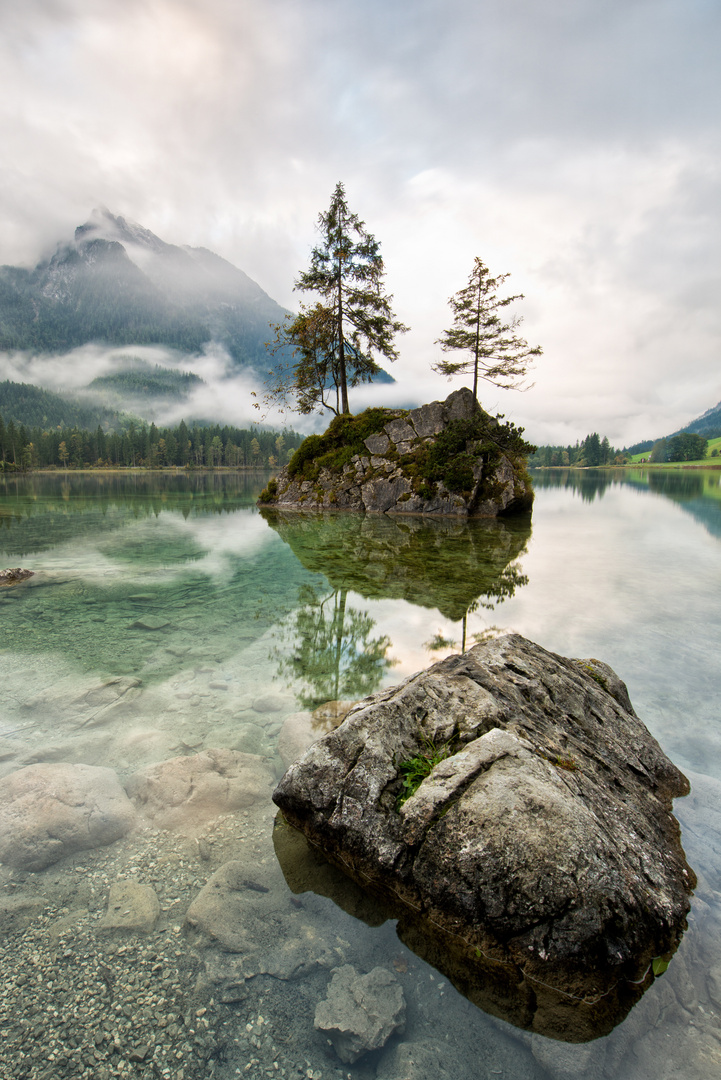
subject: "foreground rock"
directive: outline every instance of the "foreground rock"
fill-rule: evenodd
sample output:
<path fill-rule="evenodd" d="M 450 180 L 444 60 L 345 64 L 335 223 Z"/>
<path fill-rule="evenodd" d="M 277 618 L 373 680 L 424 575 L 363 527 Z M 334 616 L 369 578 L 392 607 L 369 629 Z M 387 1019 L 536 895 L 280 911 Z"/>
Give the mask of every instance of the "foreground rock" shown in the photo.
<path fill-rule="evenodd" d="M 42 764 L 29 765 L 0 779 L 0 862 L 25 870 L 39 871 L 74 852 L 114 843 L 135 825 L 135 812 L 113 769 L 77 764 Z"/>
<path fill-rule="evenodd" d="M 194 833 L 217 816 L 250 807 L 268 799 L 274 779 L 263 759 L 255 755 L 219 747 L 191 755 L 178 757 L 143 768 L 131 776 L 126 785 L 128 795 L 133 799 L 142 815 L 157 827 Z"/>
<path fill-rule="evenodd" d="M 353 878 L 417 912 L 417 931 L 410 920 L 405 933 L 433 935 L 433 927 L 457 948 L 506 975 L 504 985 L 520 997 L 515 1022 L 564 1037 L 562 1017 L 549 1025 L 539 1017 L 543 983 L 570 1001 L 638 993 L 630 979 L 648 985 L 651 958 L 673 953 L 682 934 L 695 879 L 680 845 L 678 825 L 671 812 L 673 798 L 688 793 L 688 782 L 666 757 L 632 709 L 625 686 L 610 668 L 595 660 L 576 661 L 559 657 L 516 635 L 508 635 L 444 660 L 399 686 L 357 703 L 341 726 L 314 744 L 287 772 L 273 796 L 286 818 Z M 402 763 L 432 753 L 448 753 L 399 809 Z"/>
<path fill-rule="evenodd" d="M 522 440 L 522 432 L 490 416 L 481 409 L 470 390 L 466 388 L 453 392 L 444 402 L 437 401 L 412 410 L 370 409 L 356 417 L 337 416 L 323 436 L 310 436 L 262 494 L 258 503 L 284 510 L 352 510 L 366 512 L 490 517 L 530 510 L 533 499 L 531 483 L 525 467 L 525 456 L 532 448 Z"/>
<path fill-rule="evenodd" d="M 12 568 L 0 571 L 0 587 L 11 586 L 26 580 L 35 574 L 34 572 L 23 568 Z"/>
<path fill-rule="evenodd" d="M 404 1031 L 406 1006 L 402 989 L 396 977 L 385 968 L 377 967 L 365 975 L 361 975 L 350 965 L 344 965 L 334 971 L 326 999 L 318 1004 L 315 1013 L 314 1026 L 328 1035 L 341 1061 L 351 1065 L 367 1052 L 380 1049 L 394 1033 Z"/>

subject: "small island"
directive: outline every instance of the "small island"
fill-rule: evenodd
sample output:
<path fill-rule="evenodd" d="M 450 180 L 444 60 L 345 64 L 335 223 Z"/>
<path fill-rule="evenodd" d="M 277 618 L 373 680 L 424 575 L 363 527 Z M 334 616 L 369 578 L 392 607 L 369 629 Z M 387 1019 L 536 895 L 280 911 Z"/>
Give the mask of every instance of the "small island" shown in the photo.
<path fill-rule="evenodd" d="M 524 441 L 522 429 L 486 414 L 467 387 L 451 393 L 443 402 L 437 401 L 412 410 L 372 408 L 356 416 L 344 414 L 335 417 L 324 434 L 308 436 L 287 464 L 262 492 L 257 505 L 286 511 L 343 510 L 376 513 L 495 517 L 531 511 L 534 496 L 525 460 L 534 448 Z"/>

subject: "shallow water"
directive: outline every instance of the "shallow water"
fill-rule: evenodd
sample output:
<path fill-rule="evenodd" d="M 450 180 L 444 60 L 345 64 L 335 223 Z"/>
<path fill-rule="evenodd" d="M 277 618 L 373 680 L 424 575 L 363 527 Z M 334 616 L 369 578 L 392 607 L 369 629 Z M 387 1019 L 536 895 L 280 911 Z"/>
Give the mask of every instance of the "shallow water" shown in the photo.
<path fill-rule="evenodd" d="M 113 844 L 82 852 L 35 873 L 1 867 L 5 986 L 0 995 L 0 1056 L 9 1077 L 206 1076 L 346 1076 L 401 1080 L 424 1077 L 705 1077 L 721 1072 L 721 843 L 714 814 L 721 790 L 721 727 L 717 705 L 721 673 L 720 474 L 537 472 L 533 519 L 467 524 L 339 515 L 312 519 L 259 513 L 254 506 L 264 475 L 34 477 L 0 480 L 0 567 L 23 565 L 36 572 L 28 583 L 0 591 L 2 670 L 0 775 L 40 761 L 110 766 L 123 781 L 152 763 L 220 746 L 255 755 L 269 784 L 284 771 L 278 744 L 285 719 L 337 699 L 356 700 L 501 627 L 516 630 L 557 653 L 605 660 L 626 680 L 635 709 L 675 763 L 693 776 L 693 796 L 676 804 L 690 863 L 700 874 L 688 932 L 669 969 L 609 1036 L 576 1046 L 528 1033 L 471 1005 L 440 973 L 399 941 L 393 921 L 332 873 L 286 856 L 267 793 L 236 814 L 167 830 L 150 823 Z M 364 972 L 379 964 L 395 972 L 407 1000 L 406 1033 L 351 1066 L 342 1064 L 312 1020 L 335 966 L 345 962 Z M 245 936 L 238 952 L 228 951 L 230 929 L 220 927 L 213 945 L 184 921 L 205 883 L 230 860 L 242 867 L 241 916 Z M 101 932 L 112 881 L 128 877 L 153 887 L 161 903 L 160 921 L 149 935 Z"/>

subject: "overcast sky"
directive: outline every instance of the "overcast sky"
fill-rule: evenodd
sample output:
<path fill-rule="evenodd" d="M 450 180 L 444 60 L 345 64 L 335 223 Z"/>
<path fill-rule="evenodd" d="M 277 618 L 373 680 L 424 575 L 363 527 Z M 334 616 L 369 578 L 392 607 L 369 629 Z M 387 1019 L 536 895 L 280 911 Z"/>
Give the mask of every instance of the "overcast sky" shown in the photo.
<path fill-rule="evenodd" d="M 33 264 L 101 204 L 146 226 L 170 242 L 208 246 L 241 267 L 283 305 L 294 307 L 293 280 L 307 264 L 316 218 L 342 179 L 351 205 L 381 243 L 396 313 L 413 330 L 400 340 L 401 357 L 393 369 L 400 397 L 444 398 L 454 385 L 430 372 L 435 340 L 449 324 L 448 296 L 464 285 L 476 255 L 496 274 L 510 271 L 509 290 L 526 294 L 518 309 L 529 344 L 543 346 L 532 389 L 521 395 L 487 388 L 483 404 L 514 418 L 538 442 L 567 442 L 596 429 L 617 445 L 670 432 L 721 399 L 719 280 L 720 3 L 711 0 L 242 0 L 0 0 L 0 262 Z"/>

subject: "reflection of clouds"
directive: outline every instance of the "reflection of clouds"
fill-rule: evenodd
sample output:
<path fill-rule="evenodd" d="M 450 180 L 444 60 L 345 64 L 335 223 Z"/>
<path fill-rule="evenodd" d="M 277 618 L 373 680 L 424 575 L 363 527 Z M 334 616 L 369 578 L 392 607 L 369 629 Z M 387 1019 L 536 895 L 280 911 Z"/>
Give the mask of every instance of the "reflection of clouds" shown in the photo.
<path fill-rule="evenodd" d="M 393 599 L 367 600 L 355 593 L 348 593 L 348 603 L 367 613 L 376 623 L 377 632 L 388 635 L 392 643 L 390 650 L 395 665 L 385 673 L 384 686 L 392 685 L 428 667 L 455 650 L 451 648 L 434 653 L 424 646 L 438 631 L 445 638 L 461 642 L 461 623 L 446 618 L 436 609 L 420 608 L 407 601 Z M 472 635 L 486 630 L 490 623 L 500 621 L 490 613 L 469 613 L 467 625 L 468 644 L 473 644 Z"/>
<path fill-rule="evenodd" d="M 221 576 L 229 572 L 234 561 L 241 559 L 251 560 L 271 543 L 281 543 L 280 539 L 259 514 L 252 510 L 240 510 L 232 514 L 214 515 L 210 517 L 194 517 L 186 519 L 174 517 L 172 526 L 185 538 L 191 540 L 206 551 L 199 559 L 191 560 L 193 569 L 214 576 Z"/>
<path fill-rule="evenodd" d="M 71 540 L 33 558 L 34 569 L 60 578 L 69 576 L 99 586 L 110 586 L 127 577 L 146 583 L 169 583 L 191 571 L 216 578 L 229 575 L 239 560 L 251 560 L 271 543 L 280 542 L 276 534 L 257 513 L 250 509 L 224 514 L 195 515 L 186 519 L 176 511 L 162 512 L 157 518 L 126 522 L 112 534 L 94 542 Z M 156 556 L 161 553 L 155 565 L 146 563 L 147 555 Z"/>

